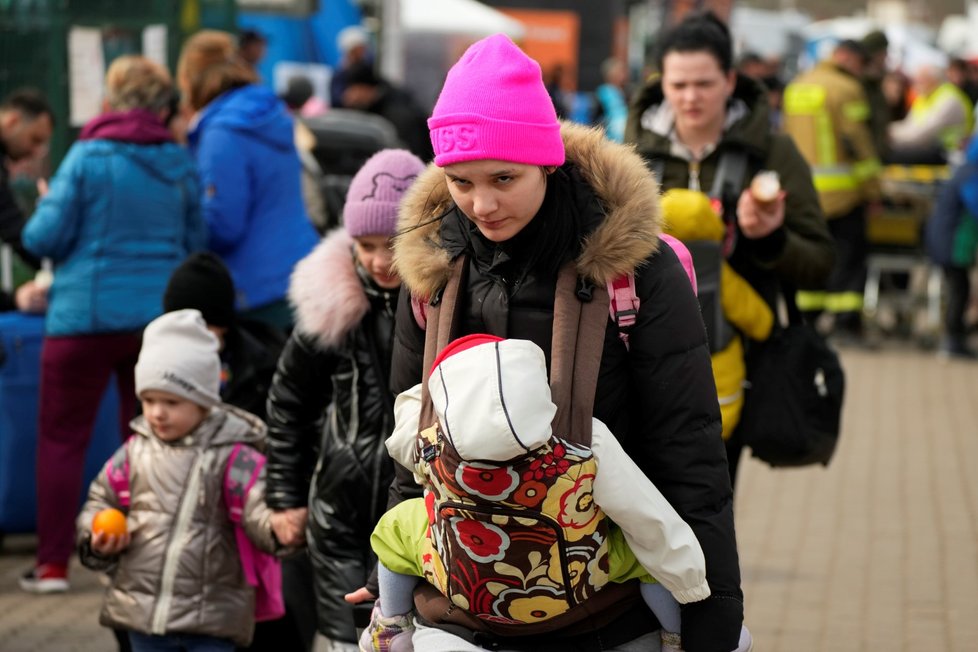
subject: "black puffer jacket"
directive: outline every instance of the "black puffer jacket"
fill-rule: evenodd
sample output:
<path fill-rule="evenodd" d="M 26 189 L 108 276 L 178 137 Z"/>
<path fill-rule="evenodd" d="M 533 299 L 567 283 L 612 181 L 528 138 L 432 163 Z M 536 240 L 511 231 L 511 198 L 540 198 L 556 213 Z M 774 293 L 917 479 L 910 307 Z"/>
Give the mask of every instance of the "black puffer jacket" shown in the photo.
<path fill-rule="evenodd" d="M 393 467 L 383 442 L 392 430 L 393 402 L 388 387 L 396 290 L 379 290 L 355 267 L 350 237 L 343 231 L 334 231 L 294 270 L 289 296 L 296 309 L 297 325 L 283 352 L 269 394 L 267 417 L 269 428 L 266 501 L 273 510 L 309 506 L 307 540 L 315 574 L 319 631 L 334 641 L 356 642 L 352 611 L 342 596 L 362 586 L 375 563 L 368 537 L 385 508 Z"/>
<path fill-rule="evenodd" d="M 547 196 L 539 214 L 513 240 L 497 245 L 483 238 L 451 203 L 443 171 L 432 166 L 418 180 L 403 202 L 395 260 L 407 289 L 424 298 L 444 287 L 453 260 L 464 251 L 470 259 L 460 334 L 480 332 L 532 340 L 549 353 L 556 270 L 563 261 L 575 259 L 581 276 L 602 285 L 634 270 L 641 308 L 627 351 L 619 339 L 616 325 L 608 323 L 593 415 L 607 424 L 629 453 L 695 531 L 705 553 L 711 598 L 683 607 L 684 648 L 692 652 L 735 649 L 743 614 L 730 484 L 707 342 L 698 304 L 676 255 L 658 241 L 660 215 L 656 183 L 632 149 L 608 142 L 599 131 L 564 124 L 562 131 L 569 161 L 548 180 Z M 421 380 L 424 334 L 413 319 L 406 291 L 399 302 L 391 389 L 401 392 Z M 418 491 L 400 468 L 392 492 L 392 502 Z M 640 624 L 655 628 L 654 617 L 648 612 Z"/>

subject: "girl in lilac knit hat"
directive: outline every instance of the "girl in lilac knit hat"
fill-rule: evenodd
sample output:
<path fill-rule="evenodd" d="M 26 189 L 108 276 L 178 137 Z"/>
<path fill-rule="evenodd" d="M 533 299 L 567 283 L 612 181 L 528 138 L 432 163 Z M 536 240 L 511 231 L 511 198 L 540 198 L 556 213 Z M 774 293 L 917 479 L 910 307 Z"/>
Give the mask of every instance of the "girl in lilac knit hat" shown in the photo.
<path fill-rule="evenodd" d="M 392 401 L 388 389 L 395 314 L 401 280 L 391 266 L 391 243 L 402 198 L 425 164 L 407 150 L 385 149 L 372 156 L 352 178 L 343 211 L 343 226 L 327 234 L 316 248 L 295 267 L 288 292 L 297 323 L 281 355 L 268 395 L 267 412 L 269 447 L 267 486 L 272 525 L 280 541 L 308 547 L 315 587 L 318 631 L 338 648 L 357 644 L 352 607 L 343 601 L 343 595 L 363 585 L 374 566 L 369 554 L 369 535 L 383 511 L 394 468 L 383 444 L 393 425 Z"/>

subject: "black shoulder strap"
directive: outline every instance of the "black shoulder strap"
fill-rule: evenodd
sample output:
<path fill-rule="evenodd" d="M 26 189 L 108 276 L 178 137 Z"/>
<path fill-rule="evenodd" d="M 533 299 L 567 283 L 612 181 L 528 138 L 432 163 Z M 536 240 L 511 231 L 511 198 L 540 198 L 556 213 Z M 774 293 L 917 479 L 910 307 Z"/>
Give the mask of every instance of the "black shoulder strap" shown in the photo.
<path fill-rule="evenodd" d="M 747 152 L 741 147 L 726 147 L 720 154 L 718 166 L 709 195 L 721 201 L 725 207 L 735 206 L 744 187 L 747 169 Z"/>
<path fill-rule="evenodd" d="M 747 170 L 748 158 L 746 150 L 740 147 L 725 147 L 720 154 L 717 170 L 708 196 L 718 199 L 725 204 L 732 201 L 734 206 L 744 186 Z M 659 157 L 646 157 L 645 160 L 648 167 L 655 177 L 657 182 L 662 183 L 665 166 L 665 160 Z"/>

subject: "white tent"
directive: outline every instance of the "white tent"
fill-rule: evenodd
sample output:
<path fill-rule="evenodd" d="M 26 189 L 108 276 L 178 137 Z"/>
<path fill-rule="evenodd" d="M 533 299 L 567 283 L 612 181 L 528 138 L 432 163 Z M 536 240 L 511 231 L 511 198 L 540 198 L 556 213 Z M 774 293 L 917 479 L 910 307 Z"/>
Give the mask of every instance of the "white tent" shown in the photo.
<path fill-rule="evenodd" d="M 517 42 L 524 37 L 526 29 L 522 22 L 475 0 L 385 0 L 381 38 L 381 71 L 385 77 L 406 87 L 425 109 L 430 109 L 438 94 L 446 72 L 468 44 L 495 33 L 505 33 Z"/>
<path fill-rule="evenodd" d="M 496 33 L 504 33 L 517 41 L 525 35 L 525 28 L 522 23 L 476 0 L 400 0 L 400 26 L 407 33 L 430 33 L 474 36 L 479 37 L 486 36 Z"/>

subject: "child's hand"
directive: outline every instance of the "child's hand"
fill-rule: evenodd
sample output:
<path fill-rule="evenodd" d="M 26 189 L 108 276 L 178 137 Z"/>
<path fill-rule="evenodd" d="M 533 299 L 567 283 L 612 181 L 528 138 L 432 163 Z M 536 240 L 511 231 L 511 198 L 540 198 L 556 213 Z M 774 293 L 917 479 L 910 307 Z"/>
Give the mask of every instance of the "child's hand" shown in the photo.
<path fill-rule="evenodd" d="M 344 599 L 348 604 L 357 604 L 369 601 L 376 600 L 377 596 L 373 595 L 366 587 L 362 587 L 352 592 L 345 594 Z"/>
<path fill-rule="evenodd" d="M 277 539 L 283 546 L 292 547 L 298 547 L 305 544 L 305 533 L 308 515 L 308 508 L 292 508 L 273 512 L 271 516 L 271 525 Z"/>
<path fill-rule="evenodd" d="M 102 532 L 96 534 L 91 534 L 90 542 L 90 546 L 93 551 L 100 556 L 107 557 L 118 555 L 128 547 L 131 541 L 131 536 L 128 532 L 120 535 L 109 535 Z"/>

